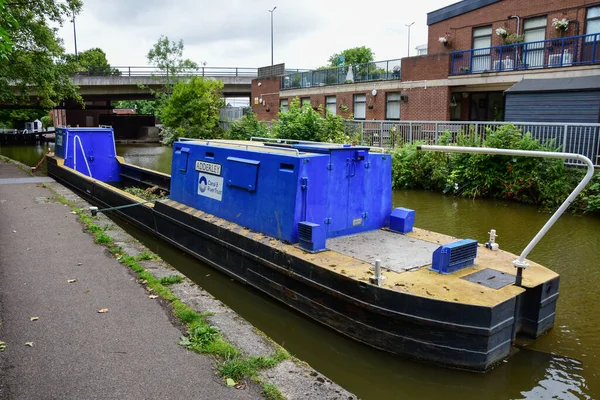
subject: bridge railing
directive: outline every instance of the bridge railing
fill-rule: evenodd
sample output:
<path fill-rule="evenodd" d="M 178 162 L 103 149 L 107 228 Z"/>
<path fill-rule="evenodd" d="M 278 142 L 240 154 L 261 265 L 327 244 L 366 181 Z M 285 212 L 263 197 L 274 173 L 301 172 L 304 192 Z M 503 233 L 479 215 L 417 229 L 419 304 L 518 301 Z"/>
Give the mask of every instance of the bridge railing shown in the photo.
<path fill-rule="evenodd" d="M 90 66 L 85 70 L 78 73 L 79 75 L 90 76 L 112 76 L 135 77 L 166 76 L 171 74 L 155 66 Z M 201 66 L 194 69 L 186 69 L 174 75 L 185 76 L 228 77 L 257 77 L 258 68 L 232 67 L 213 67 Z"/>

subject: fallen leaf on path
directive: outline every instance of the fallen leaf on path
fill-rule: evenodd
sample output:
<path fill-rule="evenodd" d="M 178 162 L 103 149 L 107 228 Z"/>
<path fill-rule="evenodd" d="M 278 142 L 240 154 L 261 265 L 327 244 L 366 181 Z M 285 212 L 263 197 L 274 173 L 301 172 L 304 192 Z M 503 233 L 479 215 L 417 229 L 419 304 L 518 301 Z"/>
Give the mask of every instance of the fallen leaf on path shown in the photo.
<path fill-rule="evenodd" d="M 29 347 L 33 347 L 33 342 L 25 342 L 25 346 Z"/>
<path fill-rule="evenodd" d="M 70 279 L 66 281 L 69 283 L 74 283 L 78 280 L 74 279 Z"/>
<path fill-rule="evenodd" d="M 108 312 L 108 308 L 103 308 L 99 310 L 98 309 L 98 313 L 106 313 Z"/>
<path fill-rule="evenodd" d="M 227 378 L 226 380 L 227 386 L 230 386 L 231 387 L 236 385 L 235 381 L 231 378 Z"/>
<path fill-rule="evenodd" d="M 74 211 L 72 211 L 71 214 L 78 214 Z"/>
<path fill-rule="evenodd" d="M 11 231 L 14 233 L 16 233 L 16 230 Z"/>
<path fill-rule="evenodd" d="M 6 345 L 5 342 L 0 341 L 0 352 L 2 352 L 6 349 Z"/>
<path fill-rule="evenodd" d="M 210 277 L 210 274 L 207 274 L 206 277 Z"/>
<path fill-rule="evenodd" d="M 81 266 L 84 264 L 81 263 L 77 263 L 77 266 Z"/>
<path fill-rule="evenodd" d="M 240 384 L 235 385 L 235 389 L 244 389 L 246 385 L 244 383 L 240 383 Z"/>
<path fill-rule="evenodd" d="M 39 320 L 39 317 L 30 317 L 30 321 L 35 321 Z"/>
<path fill-rule="evenodd" d="M 155 299 L 159 297 L 158 295 L 149 295 L 148 298 L 153 299 Z"/>

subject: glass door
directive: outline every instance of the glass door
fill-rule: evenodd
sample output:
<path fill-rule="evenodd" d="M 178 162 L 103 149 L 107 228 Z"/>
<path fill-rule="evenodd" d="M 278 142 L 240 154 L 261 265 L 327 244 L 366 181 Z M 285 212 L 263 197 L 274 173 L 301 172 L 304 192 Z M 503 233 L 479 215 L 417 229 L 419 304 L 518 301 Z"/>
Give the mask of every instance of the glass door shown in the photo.
<path fill-rule="evenodd" d="M 491 52 L 490 52 L 492 33 L 492 25 L 481 27 L 473 28 L 473 42 L 472 47 L 473 49 L 471 71 L 474 72 L 481 72 L 491 70 Z"/>

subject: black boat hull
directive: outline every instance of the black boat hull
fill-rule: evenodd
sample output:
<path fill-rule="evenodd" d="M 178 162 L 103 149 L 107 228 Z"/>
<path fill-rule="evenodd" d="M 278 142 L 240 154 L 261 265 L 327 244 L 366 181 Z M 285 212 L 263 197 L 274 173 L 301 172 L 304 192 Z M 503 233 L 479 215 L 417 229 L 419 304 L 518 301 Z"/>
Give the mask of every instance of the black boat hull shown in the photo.
<path fill-rule="evenodd" d="M 215 223 L 212 218 L 206 219 L 195 215 L 204 214 L 184 206 L 175 207 L 164 202 L 157 202 L 153 207 L 143 206 L 126 208 L 113 212 L 236 279 L 246 283 L 316 320 L 354 339 L 381 350 L 449 367 L 485 372 L 509 355 L 515 334 L 520 330 L 536 337 L 553 327 L 558 285 L 558 278 L 538 288 L 534 288 L 493 307 L 486 307 L 432 299 L 382 288 L 341 275 L 307 261 L 301 254 L 283 251 L 273 246 L 272 239 L 229 223 Z M 48 161 L 48 173 L 59 181 L 102 207 L 111 207 L 135 203 L 133 199 L 111 186 L 100 183 L 60 165 L 53 158 Z"/>

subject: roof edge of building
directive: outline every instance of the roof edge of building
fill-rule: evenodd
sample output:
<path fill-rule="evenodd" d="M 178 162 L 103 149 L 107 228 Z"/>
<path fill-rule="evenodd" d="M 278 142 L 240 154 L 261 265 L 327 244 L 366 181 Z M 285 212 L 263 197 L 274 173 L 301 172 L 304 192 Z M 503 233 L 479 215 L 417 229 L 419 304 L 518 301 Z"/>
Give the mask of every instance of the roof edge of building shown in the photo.
<path fill-rule="evenodd" d="M 503 0 L 463 0 L 450 5 L 428 13 L 427 16 L 427 24 L 428 26 L 469 12 L 498 2 Z"/>

